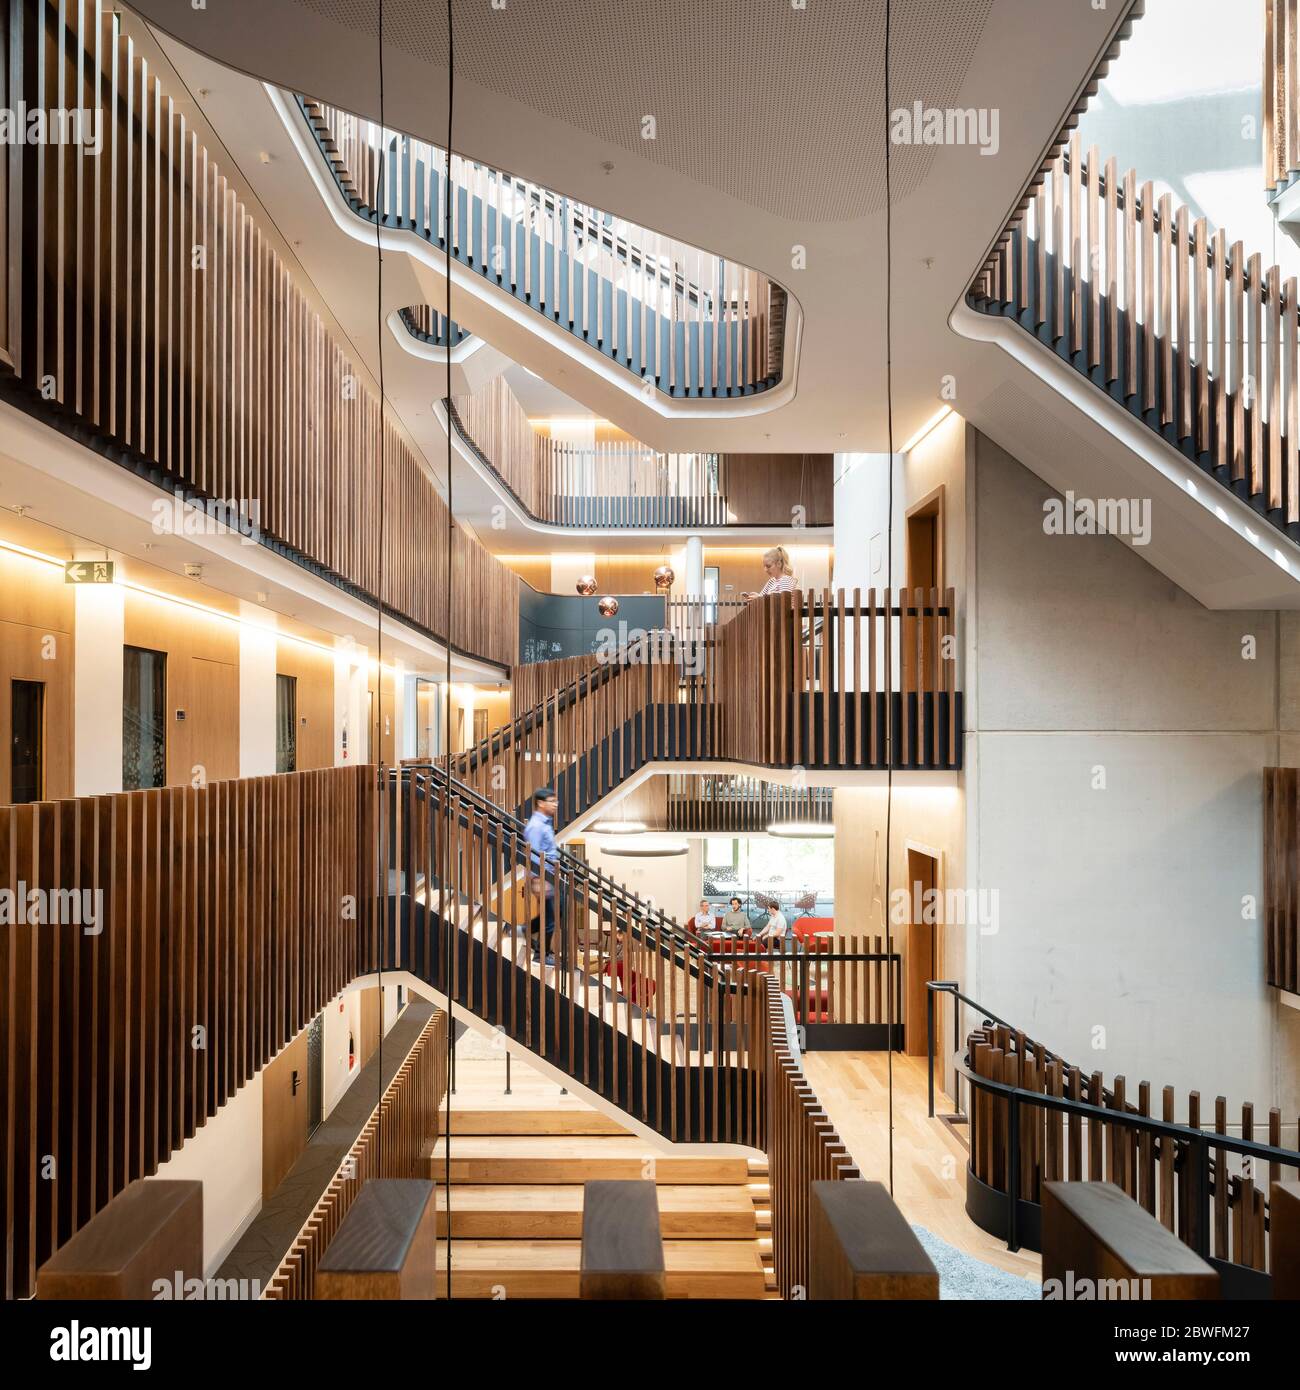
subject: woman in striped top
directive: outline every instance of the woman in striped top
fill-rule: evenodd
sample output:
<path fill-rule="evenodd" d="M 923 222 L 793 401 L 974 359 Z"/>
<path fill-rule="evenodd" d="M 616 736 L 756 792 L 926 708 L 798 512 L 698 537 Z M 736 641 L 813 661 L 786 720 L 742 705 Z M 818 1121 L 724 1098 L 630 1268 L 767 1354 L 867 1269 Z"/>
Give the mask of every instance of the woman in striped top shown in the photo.
<path fill-rule="evenodd" d="M 763 558 L 763 568 L 768 577 L 761 591 L 743 593 L 740 597 L 746 601 L 775 593 L 789 592 L 795 589 L 796 582 L 788 552 L 781 545 L 765 552 Z"/>

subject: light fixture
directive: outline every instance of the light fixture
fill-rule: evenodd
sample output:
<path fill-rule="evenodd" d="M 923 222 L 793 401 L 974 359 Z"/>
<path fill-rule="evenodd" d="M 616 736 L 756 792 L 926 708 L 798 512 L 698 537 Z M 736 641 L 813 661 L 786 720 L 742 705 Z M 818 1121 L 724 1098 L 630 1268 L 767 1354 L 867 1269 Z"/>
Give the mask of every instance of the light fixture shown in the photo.
<path fill-rule="evenodd" d="M 597 606 L 601 616 L 608 618 L 617 615 L 620 606 L 619 601 L 616 597 L 610 596 L 605 596 L 600 599 Z"/>
<path fill-rule="evenodd" d="M 594 833 L 615 835 L 622 834 L 642 833 L 648 828 L 645 822 L 634 820 L 606 820 L 594 824 L 591 828 Z"/>
<path fill-rule="evenodd" d="M 613 856 L 647 858 L 680 856 L 688 853 L 688 845 L 686 840 L 673 837 L 647 835 L 616 842 L 602 847 L 605 854 Z"/>
<path fill-rule="evenodd" d="M 914 448 L 935 428 L 953 412 L 951 406 L 945 405 L 933 416 L 904 444 L 899 452 L 906 455 Z"/>
<path fill-rule="evenodd" d="M 653 580 L 656 590 L 661 592 L 671 589 L 675 579 L 675 573 L 671 566 L 665 564 L 656 568 L 653 573 Z"/>
<path fill-rule="evenodd" d="M 835 833 L 833 824 L 822 822 L 785 821 L 787 822 L 775 822 L 767 826 L 767 834 L 775 836 L 789 838 L 833 838 Z"/>
<path fill-rule="evenodd" d="M 582 596 L 589 597 L 596 593 L 597 583 L 595 577 L 589 574 L 583 574 L 576 582 L 575 588 L 577 593 Z"/>

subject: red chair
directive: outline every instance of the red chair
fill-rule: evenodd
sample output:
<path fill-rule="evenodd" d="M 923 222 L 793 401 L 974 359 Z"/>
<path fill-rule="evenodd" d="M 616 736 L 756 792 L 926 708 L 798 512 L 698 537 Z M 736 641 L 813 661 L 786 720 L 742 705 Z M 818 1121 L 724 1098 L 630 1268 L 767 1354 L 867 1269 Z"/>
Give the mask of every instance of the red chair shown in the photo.
<path fill-rule="evenodd" d="M 657 989 L 657 982 L 635 970 L 629 970 L 627 980 L 627 988 L 624 987 L 624 963 L 620 960 L 611 962 L 607 960 L 602 968 L 602 974 L 612 977 L 618 990 L 624 993 L 631 1003 L 649 1003 L 653 998 Z M 644 987 L 644 998 L 640 993 Z"/>

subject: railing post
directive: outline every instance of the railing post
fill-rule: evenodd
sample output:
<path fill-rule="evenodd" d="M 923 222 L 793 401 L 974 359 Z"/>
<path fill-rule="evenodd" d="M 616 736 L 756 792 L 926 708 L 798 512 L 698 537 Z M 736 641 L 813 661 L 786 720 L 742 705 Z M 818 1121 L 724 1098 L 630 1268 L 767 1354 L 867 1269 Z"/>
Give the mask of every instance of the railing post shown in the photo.
<path fill-rule="evenodd" d="M 1208 1259 L 1210 1254 L 1210 1146 L 1205 1138 L 1192 1141 L 1193 1172 L 1192 1210 L 1195 1214 L 1195 1227 L 1192 1248 L 1203 1258 Z"/>
<path fill-rule="evenodd" d="M 1018 1230 L 1018 1194 L 1020 1182 L 1020 1155 L 1019 1150 L 1020 1128 L 1020 1112 L 1018 1096 L 1013 1093 L 1009 1099 L 1007 1177 L 1008 1196 L 1007 1237 L 1008 1250 L 1014 1252 L 1020 1249 Z"/>
<path fill-rule="evenodd" d="M 927 986 L 927 1043 L 928 1065 L 928 1118 L 935 1118 L 935 1089 L 934 1066 L 935 1044 L 935 990 Z"/>

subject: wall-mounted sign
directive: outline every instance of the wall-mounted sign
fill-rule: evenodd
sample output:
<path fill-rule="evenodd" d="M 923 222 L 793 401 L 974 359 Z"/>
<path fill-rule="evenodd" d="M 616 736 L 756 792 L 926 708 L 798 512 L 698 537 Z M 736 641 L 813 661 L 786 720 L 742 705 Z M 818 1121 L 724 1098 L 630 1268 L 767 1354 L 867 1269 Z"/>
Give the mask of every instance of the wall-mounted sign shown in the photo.
<path fill-rule="evenodd" d="M 111 584 L 115 582 L 115 562 L 107 560 L 92 560 L 88 561 L 65 561 L 65 584 Z"/>

